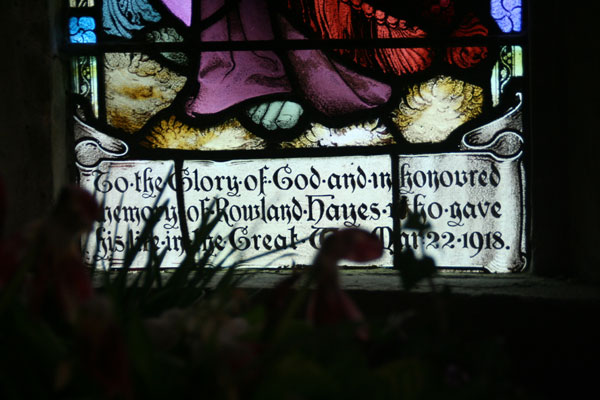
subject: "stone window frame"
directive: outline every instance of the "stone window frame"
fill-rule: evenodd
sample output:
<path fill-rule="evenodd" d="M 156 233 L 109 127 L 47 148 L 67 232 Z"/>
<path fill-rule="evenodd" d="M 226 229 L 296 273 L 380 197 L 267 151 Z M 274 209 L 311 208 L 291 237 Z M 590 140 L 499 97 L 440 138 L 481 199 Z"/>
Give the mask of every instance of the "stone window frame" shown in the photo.
<path fill-rule="evenodd" d="M 577 202 L 573 199 L 580 195 L 584 200 L 584 211 L 595 201 L 587 196 L 583 185 L 574 185 L 573 196 L 558 196 L 552 184 L 557 180 L 568 182 L 569 171 L 573 171 L 574 163 L 566 162 L 566 168 L 557 164 L 554 155 L 563 151 L 562 133 L 565 128 L 579 128 L 586 134 L 582 142 L 567 148 L 571 154 L 576 150 L 590 156 L 590 146 L 594 141 L 589 133 L 591 118 L 586 116 L 592 109 L 595 103 L 591 102 L 582 108 L 570 107 L 569 112 L 582 118 L 567 120 L 563 115 L 557 123 L 545 118 L 547 114 L 561 115 L 559 105 L 552 100 L 553 88 L 571 86 L 575 88 L 567 93 L 567 97 L 571 102 L 578 97 L 585 97 L 583 88 L 568 84 L 574 81 L 573 76 L 567 77 L 567 73 L 580 68 L 591 73 L 597 63 L 597 57 L 590 61 L 579 59 L 570 62 L 555 58 L 555 46 L 546 39 L 556 34 L 555 42 L 564 45 L 567 39 L 587 34 L 592 24 L 574 23 L 580 18 L 587 22 L 585 11 L 567 10 L 566 27 L 557 22 L 564 22 L 559 2 L 555 1 L 544 6 L 533 4 L 527 19 L 531 28 L 530 68 L 532 72 L 531 87 L 531 128 L 533 135 L 534 147 L 531 159 L 531 194 L 529 202 L 533 215 L 530 232 L 532 248 L 532 266 L 529 271 L 517 277 L 510 278 L 526 283 L 544 276 L 564 276 L 579 277 L 589 281 L 599 281 L 598 272 L 594 268 L 596 259 L 593 243 L 600 235 L 579 218 L 573 207 Z M 41 50 L 43 60 L 36 69 L 38 73 L 52 83 L 48 101 L 42 114 L 43 120 L 51 122 L 32 138 L 18 139 L 27 146 L 46 144 L 50 149 L 50 159 L 41 160 L 41 177 L 35 178 L 41 183 L 34 188 L 41 202 L 24 201 L 22 211 L 14 215 L 12 224 L 15 225 L 43 212 L 62 185 L 74 180 L 75 175 L 70 131 L 66 128 L 68 116 L 65 99 L 68 83 L 67 64 L 59 51 L 58 46 L 62 39 L 61 14 L 61 0 L 53 0 L 40 10 L 36 9 L 33 18 L 40 26 L 41 31 L 47 30 L 50 43 Z M 478 283 L 486 277 L 475 275 L 463 280 L 477 290 Z M 14 116 L 16 126 L 27 124 L 26 112 Z M 572 232 L 573 240 L 565 242 L 557 236 L 556 232 Z M 576 248 L 573 242 L 587 236 L 587 240 L 582 242 L 582 251 L 573 257 Z M 31 192 L 17 186 L 14 195 L 30 197 Z M 2 168 L 9 173 L 17 168 L 9 158 Z M 36 95 L 48 97 L 48 91 L 40 92 L 40 88 L 33 88 Z M 587 50 L 588 46 L 581 43 L 574 45 L 577 51 Z M 591 164 L 592 173 L 599 170 Z M 368 290 L 372 287 L 367 283 L 364 288 Z M 21 38 L 30 38 L 26 32 Z"/>

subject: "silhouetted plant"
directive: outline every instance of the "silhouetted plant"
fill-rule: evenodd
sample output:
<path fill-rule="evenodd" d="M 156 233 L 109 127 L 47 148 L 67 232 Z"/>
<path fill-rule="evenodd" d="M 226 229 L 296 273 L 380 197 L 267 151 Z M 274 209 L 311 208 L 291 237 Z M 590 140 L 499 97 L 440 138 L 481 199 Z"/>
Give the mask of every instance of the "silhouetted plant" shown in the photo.
<path fill-rule="evenodd" d="M 208 398 L 395 398 L 479 398 L 507 387 L 504 370 L 477 369 L 493 354 L 495 365 L 503 361 L 501 349 L 498 344 L 482 344 L 481 356 L 472 353 L 470 363 L 463 363 L 465 347 L 424 325 L 408 331 L 405 323 L 411 313 L 395 314 L 382 321 L 367 318 L 340 285 L 337 264 L 340 260 L 365 261 L 380 257 L 383 247 L 376 236 L 358 229 L 340 229 L 326 238 L 311 267 L 298 269 L 272 289 L 267 299 L 239 286 L 246 273 L 225 265 L 233 254 L 223 258 L 217 266 L 208 266 L 212 250 L 201 253 L 199 248 L 219 221 L 218 216 L 201 224 L 185 249 L 186 255 L 177 269 L 164 273 L 160 267 L 165 255 L 150 244 L 150 255 L 144 268 L 133 273 L 131 266 L 161 217 L 159 210 L 150 219 L 120 268 L 97 269 L 84 265 L 80 252 L 80 236 L 90 228 L 101 212 L 91 195 L 74 186 L 65 189 L 52 213 L 14 238 L 3 238 L 0 247 L 0 339 L 2 355 L 0 363 L 0 398 L 163 398 L 190 395 Z M 399 274 L 407 290 L 423 279 L 430 279 L 435 270 L 431 258 L 418 259 L 409 251 L 402 253 Z M 407 224 L 414 229 L 426 229 L 417 219 Z M 94 289 L 91 279 L 102 284 Z"/>

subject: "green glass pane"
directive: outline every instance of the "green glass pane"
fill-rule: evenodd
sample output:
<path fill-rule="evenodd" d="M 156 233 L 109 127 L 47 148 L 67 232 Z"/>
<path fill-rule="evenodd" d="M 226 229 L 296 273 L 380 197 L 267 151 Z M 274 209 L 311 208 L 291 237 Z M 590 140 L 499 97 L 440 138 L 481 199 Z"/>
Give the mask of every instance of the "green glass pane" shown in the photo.
<path fill-rule="evenodd" d="M 80 56 L 72 58 L 72 88 L 73 92 L 82 96 L 89 100 L 93 112 L 96 117 L 98 117 L 98 87 L 97 64 L 96 56 Z"/>
<path fill-rule="evenodd" d="M 69 0 L 69 3 L 70 7 L 75 8 L 89 7 L 93 7 L 95 4 L 95 0 Z"/>
<path fill-rule="evenodd" d="M 500 56 L 492 71 L 491 83 L 492 97 L 492 102 L 494 106 L 497 106 L 500 102 L 506 86 L 511 80 L 513 78 L 523 76 L 523 52 L 521 46 L 503 46 L 500 51 Z"/>

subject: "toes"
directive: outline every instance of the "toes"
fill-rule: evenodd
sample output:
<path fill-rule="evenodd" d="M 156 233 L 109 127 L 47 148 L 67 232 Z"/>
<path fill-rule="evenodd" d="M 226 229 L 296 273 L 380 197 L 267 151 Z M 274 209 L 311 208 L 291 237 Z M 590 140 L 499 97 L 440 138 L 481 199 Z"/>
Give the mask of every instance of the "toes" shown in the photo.
<path fill-rule="evenodd" d="M 303 113 L 303 109 L 301 105 L 297 103 L 289 101 L 275 101 L 273 102 L 268 102 L 253 106 L 246 110 L 246 114 L 258 125 L 262 125 L 266 130 L 287 129 L 291 129 L 297 124 L 300 118 Z"/>
<path fill-rule="evenodd" d="M 294 102 L 286 101 L 283 105 L 276 120 L 277 126 L 283 129 L 288 129 L 293 128 L 297 124 L 299 119 L 303 112 L 303 108 L 299 104 Z"/>
<path fill-rule="evenodd" d="M 258 106 L 252 107 L 254 109 L 253 113 L 251 117 L 252 121 L 257 124 L 261 124 L 261 121 L 266 112 L 268 107 L 268 103 L 263 103 Z"/>
<path fill-rule="evenodd" d="M 252 117 L 252 116 L 256 110 L 257 110 L 258 106 L 254 106 L 250 107 L 250 108 L 246 110 L 246 113 L 248 117 Z"/>
<path fill-rule="evenodd" d="M 277 119 L 284 104 L 284 101 L 275 101 L 268 104 L 267 110 L 261 122 L 264 127 L 268 130 L 273 130 L 277 129 L 276 119 Z"/>

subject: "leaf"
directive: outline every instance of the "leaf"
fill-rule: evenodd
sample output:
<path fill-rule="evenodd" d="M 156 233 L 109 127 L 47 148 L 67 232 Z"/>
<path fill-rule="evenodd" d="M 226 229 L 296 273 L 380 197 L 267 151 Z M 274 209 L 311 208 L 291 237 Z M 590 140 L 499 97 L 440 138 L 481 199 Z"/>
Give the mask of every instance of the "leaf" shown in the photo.
<path fill-rule="evenodd" d="M 406 251 L 399 254 L 399 273 L 402 285 L 406 291 L 414 288 L 421 280 L 432 277 L 436 272 L 436 268 L 434 260 L 430 257 L 426 256 L 420 259 L 416 258 L 412 249 L 407 249 Z"/>
<path fill-rule="evenodd" d="M 402 228 L 410 230 L 416 230 L 420 232 L 423 232 L 429 229 L 432 226 L 427 222 L 425 221 L 425 217 L 416 213 L 409 212 L 406 221 L 404 221 Z"/>

